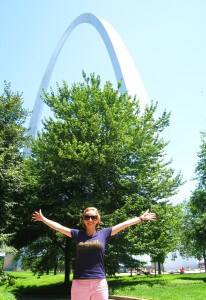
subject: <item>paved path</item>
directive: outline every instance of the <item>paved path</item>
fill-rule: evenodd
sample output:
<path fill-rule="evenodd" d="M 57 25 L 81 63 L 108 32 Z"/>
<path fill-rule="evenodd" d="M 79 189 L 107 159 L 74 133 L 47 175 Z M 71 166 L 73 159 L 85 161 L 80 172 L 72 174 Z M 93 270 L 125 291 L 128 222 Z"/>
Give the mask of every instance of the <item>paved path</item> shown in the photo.
<path fill-rule="evenodd" d="M 50 298 L 52 297 L 48 298 L 42 298 L 30 296 L 25 296 L 17 299 L 22 300 L 71 300 L 67 297 L 68 298 Z M 107 299 L 110 300 L 114 300 L 112 299 Z"/>
<path fill-rule="evenodd" d="M 21 296 L 21 297 L 17 299 L 19 300 L 70 300 L 68 297 L 64 298 L 53 298 L 51 297 L 47 298 L 43 297 L 43 298 L 31 296 Z"/>
<path fill-rule="evenodd" d="M 53 297 L 45 298 L 46 297 L 41 298 L 32 296 L 23 296 L 18 299 L 20 300 L 70 300 L 69 297 L 59 298 L 51 298 Z M 108 300 L 114 300 L 112 299 L 119 300 L 143 300 L 145 299 L 131 297 L 123 296 L 111 296 L 111 299 Z"/>
<path fill-rule="evenodd" d="M 48 298 L 42 297 L 44 298 L 29 296 L 23 296 L 18 299 L 20 300 L 70 300 L 69 297 L 59 298 L 51 298 L 53 297 Z M 110 300 L 114 299 L 117 300 L 143 300 L 145 299 L 131 297 L 123 296 L 111 296 L 111 299 L 107 299 Z"/>
<path fill-rule="evenodd" d="M 42 298 L 30 296 L 23 296 L 18 299 L 20 300 L 71 300 L 67 297 L 63 298 L 50 298 L 52 297 L 48 298 L 44 298 L 46 297 Z M 109 300 L 111 300 L 110 298 Z"/>

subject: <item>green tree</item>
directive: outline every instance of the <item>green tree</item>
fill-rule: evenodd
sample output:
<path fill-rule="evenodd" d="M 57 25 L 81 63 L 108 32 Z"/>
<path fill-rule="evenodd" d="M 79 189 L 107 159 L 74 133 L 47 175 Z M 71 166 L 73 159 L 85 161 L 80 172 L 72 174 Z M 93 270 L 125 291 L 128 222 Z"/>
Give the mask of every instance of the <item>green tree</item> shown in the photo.
<path fill-rule="evenodd" d="M 25 246 L 31 239 L 35 239 L 44 233 L 49 234 L 54 243 L 57 239 L 56 234 L 41 224 L 31 224 L 29 220 L 32 210 L 41 208 L 45 216 L 73 229 L 80 225 L 80 211 L 87 206 L 97 206 L 101 212 L 104 227 L 113 225 L 130 217 L 139 214 L 159 201 L 174 194 L 181 183 L 181 174 L 174 175 L 174 170 L 169 167 L 170 162 L 165 161 L 165 148 L 167 144 L 160 136 L 165 127 L 169 125 L 169 115 L 165 111 L 160 118 L 155 118 L 156 105 L 152 104 L 140 113 L 139 102 L 135 99 L 131 99 L 126 93 L 121 94 L 108 82 L 101 89 L 99 77 L 92 74 L 88 79 L 84 73 L 84 83 L 73 84 L 71 88 L 64 82 L 62 86 L 57 85 L 57 92 L 44 93 L 43 100 L 53 110 L 54 116 L 44 121 L 42 130 L 33 144 L 31 156 L 24 161 L 24 182 L 25 192 L 21 202 L 15 209 L 17 217 L 15 221 L 16 229 L 12 242 L 19 247 Z M 129 245 L 125 244 L 127 231 L 118 235 L 118 239 L 112 240 L 107 250 L 107 255 L 117 254 L 116 258 L 121 262 L 125 253 L 130 253 Z M 65 254 L 65 282 L 68 283 L 72 244 L 70 238 L 64 237 L 62 244 Z M 114 268 L 114 264 L 107 263 L 108 268 Z M 137 255 L 140 250 L 136 249 Z"/>
<path fill-rule="evenodd" d="M 150 254 L 153 262 L 158 264 L 158 273 L 161 274 L 161 265 L 163 265 L 168 254 L 178 249 L 180 244 L 181 236 L 181 227 L 183 220 L 183 213 L 182 206 L 180 205 L 173 206 L 172 204 L 164 202 L 160 203 L 152 210 L 156 211 L 157 217 L 156 223 L 152 224 L 151 231 L 149 231 L 152 242 L 147 245 L 149 245 L 147 253 Z M 147 233 L 147 228 L 146 231 Z"/>
<path fill-rule="evenodd" d="M 28 115 L 28 111 L 22 108 L 23 103 L 22 94 L 17 92 L 15 93 L 11 91 L 11 85 L 5 82 L 3 94 L 0 97 L 0 205 L 1 209 L 0 216 L 0 232 L 2 232 L 12 217 L 11 210 L 13 204 L 17 200 L 21 190 L 20 184 L 21 170 L 21 165 L 23 157 L 21 151 L 24 146 L 28 140 L 26 136 L 27 129 L 23 126 Z"/>
<path fill-rule="evenodd" d="M 14 253 L 16 250 L 7 246 L 8 235 L 5 233 L 8 226 L 12 221 L 13 219 L 12 209 L 14 205 L 18 200 L 21 193 L 21 186 L 20 182 L 21 174 L 21 167 L 23 158 L 21 150 L 28 141 L 28 137 L 26 137 L 26 128 L 24 127 L 24 123 L 28 114 L 27 110 L 23 109 L 22 105 L 23 103 L 22 94 L 17 92 L 15 93 L 11 91 L 11 85 L 5 82 L 4 85 L 4 90 L 0 98 L 0 250 L 7 253 Z M 3 260 L 2 258 L 0 269 L 0 276 L 2 281 L 9 283 L 12 279 L 2 271 L 3 264 Z"/>
<path fill-rule="evenodd" d="M 198 184 L 196 189 L 193 192 L 191 196 L 189 201 L 185 205 L 185 219 L 183 224 L 182 235 L 182 243 L 181 252 L 186 255 L 195 257 L 200 260 L 200 259 L 204 259 L 205 269 L 206 273 L 206 133 L 202 133 L 201 140 L 200 150 L 198 153 L 198 162 L 195 170 L 197 177 Z"/>
<path fill-rule="evenodd" d="M 133 247 L 133 249 L 139 249 L 139 254 L 149 254 L 153 263 L 158 264 L 158 271 L 161 275 L 161 266 L 164 262 L 166 258 L 169 253 L 175 250 L 179 247 L 181 236 L 181 226 L 183 218 L 183 213 L 181 205 L 174 206 L 164 201 L 151 206 L 151 210 L 156 213 L 157 217 L 154 222 L 146 222 L 139 225 L 134 228 L 130 229 L 127 236 L 130 241 L 130 243 Z"/>
<path fill-rule="evenodd" d="M 182 225 L 182 240 L 180 249 L 180 253 L 184 256 L 193 256 L 199 260 L 203 259 L 205 266 L 205 273 L 206 271 L 206 209 L 205 211 L 206 205 L 206 192 L 204 188 L 199 186 L 192 194 L 190 199 L 185 205 L 185 216 L 184 221 Z"/>
<path fill-rule="evenodd" d="M 21 249 L 15 257 L 15 261 L 21 259 L 21 265 L 22 269 L 27 270 L 31 270 L 35 275 L 36 273 L 40 276 L 45 272 L 49 275 L 49 271 L 53 270 L 54 271 L 54 275 L 56 275 L 57 271 L 57 269 L 62 269 L 62 261 L 64 264 L 64 254 L 62 250 L 56 244 L 52 243 L 51 242 L 50 238 L 47 236 L 40 236 L 39 238 L 33 241 L 24 248 Z"/>

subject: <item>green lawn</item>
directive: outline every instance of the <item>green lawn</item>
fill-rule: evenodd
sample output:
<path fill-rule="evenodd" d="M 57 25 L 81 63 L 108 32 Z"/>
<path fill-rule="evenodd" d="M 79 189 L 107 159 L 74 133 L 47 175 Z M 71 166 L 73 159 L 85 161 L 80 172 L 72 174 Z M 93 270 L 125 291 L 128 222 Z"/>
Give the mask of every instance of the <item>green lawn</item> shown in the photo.
<path fill-rule="evenodd" d="M 112 277 L 108 278 L 110 294 L 117 295 L 124 295 L 144 298 L 149 300 L 187 300 L 202 300 L 206 299 L 206 273 L 200 274 L 188 274 L 166 275 L 161 275 L 156 277 L 152 276 L 135 276 L 131 277 L 127 276 L 122 277 Z M 9 272 L 10 275 L 14 276 L 14 285 L 5 289 L 5 286 L 0 286 L 0 300 L 13 300 L 12 295 L 8 294 L 6 298 L 3 298 L 3 291 L 13 291 L 15 296 L 24 295 L 37 295 L 42 296 L 46 295 L 51 297 L 55 295 L 59 297 L 65 295 L 65 290 L 63 285 L 64 277 L 63 273 L 55 276 L 51 274 L 49 275 L 43 275 L 40 279 L 28 272 Z"/>
<path fill-rule="evenodd" d="M 4 291 L 0 291 L 0 300 L 16 300 L 15 296 L 11 293 L 9 292 Z"/>
<path fill-rule="evenodd" d="M 145 299 L 158 300 L 202 300 L 206 299 L 206 274 L 178 274 L 176 275 L 161 275 L 156 277 L 146 276 L 123 277 L 113 278 L 109 279 L 110 294 L 119 295 L 124 295 L 137 297 L 141 297 Z"/>
<path fill-rule="evenodd" d="M 39 276 L 34 275 L 30 272 L 8 272 L 9 276 L 10 274 L 14 280 L 14 285 L 8 287 L 2 286 L 0 286 L 0 296 L 3 291 L 7 291 L 12 292 L 19 299 L 21 295 L 44 296 L 56 296 L 60 297 L 65 295 L 67 291 L 66 292 L 65 288 L 63 284 L 64 280 L 64 274 L 59 274 L 55 276 L 52 274 L 48 275 L 44 275 L 39 278 L 37 277 Z M 4 299 L 0 297 L 0 300 Z M 5 300 L 7 300 L 7 298 L 5 298 Z M 12 297 L 11 300 L 13 300 Z"/>

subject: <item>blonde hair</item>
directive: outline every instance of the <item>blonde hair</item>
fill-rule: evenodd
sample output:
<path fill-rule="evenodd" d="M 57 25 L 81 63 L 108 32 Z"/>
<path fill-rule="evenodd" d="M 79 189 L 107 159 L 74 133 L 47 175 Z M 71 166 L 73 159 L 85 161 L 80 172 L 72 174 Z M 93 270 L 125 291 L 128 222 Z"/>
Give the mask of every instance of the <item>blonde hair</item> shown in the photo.
<path fill-rule="evenodd" d="M 96 227 L 97 228 L 98 228 L 101 222 L 101 219 L 100 214 L 97 208 L 93 207 L 87 207 L 83 212 L 82 224 L 85 229 L 86 227 L 84 223 L 84 217 L 88 211 L 94 211 L 96 213 L 97 217 L 98 224 L 97 222 Z"/>

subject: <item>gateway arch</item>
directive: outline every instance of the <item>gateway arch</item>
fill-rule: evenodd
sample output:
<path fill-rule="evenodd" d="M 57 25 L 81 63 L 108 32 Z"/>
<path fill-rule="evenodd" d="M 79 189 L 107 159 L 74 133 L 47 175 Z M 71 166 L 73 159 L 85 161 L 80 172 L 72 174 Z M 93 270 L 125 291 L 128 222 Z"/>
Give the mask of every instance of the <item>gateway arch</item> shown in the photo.
<path fill-rule="evenodd" d="M 41 82 L 37 96 L 35 102 L 29 125 L 30 129 L 29 133 L 35 138 L 41 118 L 44 103 L 41 98 L 42 91 L 43 87 L 46 91 L 47 90 L 53 70 L 59 55 L 66 41 L 70 35 L 73 30 L 79 25 L 83 23 L 87 23 L 92 25 L 97 30 L 101 37 L 105 45 L 110 58 L 117 81 L 122 80 L 122 85 L 119 90 L 123 92 L 127 91 L 129 95 L 134 96 L 136 95 L 140 102 L 140 107 L 143 108 L 148 101 L 148 97 L 141 79 L 139 74 L 131 57 L 126 47 L 121 39 L 117 33 L 110 24 L 101 18 L 89 13 L 85 13 L 76 18 L 68 27 L 62 36 L 55 49 L 51 57 Z"/>

